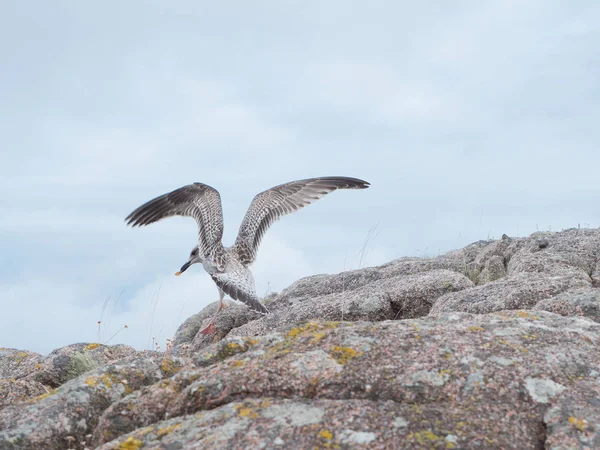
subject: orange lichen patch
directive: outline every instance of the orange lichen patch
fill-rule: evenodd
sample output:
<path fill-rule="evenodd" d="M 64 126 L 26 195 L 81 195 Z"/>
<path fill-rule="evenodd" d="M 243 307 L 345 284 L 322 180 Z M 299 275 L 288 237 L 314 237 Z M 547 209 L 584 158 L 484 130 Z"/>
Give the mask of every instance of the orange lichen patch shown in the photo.
<path fill-rule="evenodd" d="M 173 425 L 166 427 L 157 429 L 157 437 L 160 438 L 169 434 L 176 430 L 181 428 L 182 424 L 175 424 L 177 425 Z"/>
<path fill-rule="evenodd" d="M 349 347 L 336 346 L 332 346 L 330 355 L 334 359 L 340 364 L 344 365 L 350 360 L 361 356 L 364 352 L 359 352 Z"/>
<path fill-rule="evenodd" d="M 245 338 L 244 340 L 248 345 L 252 346 L 257 345 L 260 341 L 256 339 L 249 338 Z"/>
<path fill-rule="evenodd" d="M 568 418 L 569 423 L 570 423 L 575 426 L 578 430 L 583 431 L 585 431 L 588 426 L 588 421 L 584 419 L 579 419 L 572 416 Z"/>
<path fill-rule="evenodd" d="M 479 326 L 471 326 L 466 329 L 466 332 L 472 333 L 477 332 L 482 332 L 486 330 L 483 327 Z"/>
<path fill-rule="evenodd" d="M 35 363 L 34 369 L 37 370 L 41 369 L 42 368 L 42 364 L 41 363 L 37 363 L 36 365 Z"/>
<path fill-rule="evenodd" d="M 331 432 L 327 430 L 323 429 L 325 430 L 321 430 L 318 434 L 318 436 L 324 439 L 331 440 L 333 436 Z"/>
<path fill-rule="evenodd" d="M 247 417 L 252 419 L 258 417 L 258 414 L 253 408 L 247 407 L 242 404 L 237 404 L 239 405 L 234 406 L 234 410 L 238 412 L 241 417 Z"/>
<path fill-rule="evenodd" d="M 85 378 L 85 382 L 88 386 L 93 387 L 95 387 L 98 383 L 99 380 L 98 377 L 92 376 Z"/>
<path fill-rule="evenodd" d="M 91 343 L 83 347 L 84 351 L 90 351 L 95 349 L 101 346 L 102 346 L 102 344 L 96 343 Z"/>
<path fill-rule="evenodd" d="M 126 439 L 126 440 L 122 442 L 118 448 L 120 450 L 137 450 L 142 447 L 143 443 L 143 442 L 133 437 L 130 437 Z"/>

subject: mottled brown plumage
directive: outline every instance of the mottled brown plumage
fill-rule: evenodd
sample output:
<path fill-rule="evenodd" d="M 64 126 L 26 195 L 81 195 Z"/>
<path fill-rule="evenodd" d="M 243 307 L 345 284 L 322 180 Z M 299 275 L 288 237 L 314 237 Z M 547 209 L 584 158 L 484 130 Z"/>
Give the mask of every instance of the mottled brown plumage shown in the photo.
<path fill-rule="evenodd" d="M 255 196 L 241 224 L 236 241 L 232 247 L 226 248 L 222 245 L 223 219 L 220 195 L 214 188 L 205 184 L 197 183 L 185 186 L 151 200 L 136 209 L 125 219 L 130 226 L 144 226 L 174 215 L 194 217 L 198 226 L 198 245 L 192 252 L 188 261 L 182 268 L 182 273 L 192 264 L 201 262 L 218 287 L 222 299 L 224 294 L 243 302 L 256 311 L 264 313 L 268 312 L 257 296 L 253 277 L 248 267 L 255 261 L 259 245 L 267 229 L 282 216 L 291 213 L 308 205 L 337 189 L 366 189 L 370 183 L 359 179 L 346 177 L 321 177 L 294 181 L 276 186 L 260 193 Z"/>

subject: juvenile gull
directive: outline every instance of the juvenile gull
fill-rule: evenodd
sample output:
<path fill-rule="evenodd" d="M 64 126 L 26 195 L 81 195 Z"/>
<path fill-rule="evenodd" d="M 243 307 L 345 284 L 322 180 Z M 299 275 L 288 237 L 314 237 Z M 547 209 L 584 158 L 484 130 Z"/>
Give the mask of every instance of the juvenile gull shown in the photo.
<path fill-rule="evenodd" d="M 220 295 L 218 311 L 200 333 L 211 334 L 215 332 L 214 323 L 223 306 L 223 299 L 226 294 L 236 300 L 241 301 L 257 312 L 268 313 L 267 309 L 260 301 L 256 293 L 254 279 L 249 267 L 255 260 L 260 243 L 265 233 L 271 224 L 282 216 L 293 212 L 314 202 L 329 193 L 339 189 L 364 189 L 369 187 L 369 183 L 360 179 L 345 177 L 320 177 L 289 182 L 271 188 L 256 195 L 250 205 L 242 222 L 235 243 L 231 248 L 222 246 L 223 220 L 220 194 L 217 190 L 205 184 L 195 183 L 180 188 L 151 200 L 134 210 L 125 220 L 131 226 L 145 226 L 170 216 L 190 216 L 196 220 L 198 227 L 198 244 L 191 252 L 188 260 L 175 275 L 179 275 L 195 263 L 201 263 L 216 284 Z"/>

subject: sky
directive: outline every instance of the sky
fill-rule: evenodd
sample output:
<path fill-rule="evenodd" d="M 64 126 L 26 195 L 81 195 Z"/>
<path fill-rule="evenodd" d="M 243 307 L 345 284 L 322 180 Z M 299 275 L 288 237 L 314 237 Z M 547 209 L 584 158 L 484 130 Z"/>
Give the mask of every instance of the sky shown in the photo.
<path fill-rule="evenodd" d="M 214 283 L 199 264 L 180 277 L 173 277 L 197 241 L 196 223 L 190 218 L 170 218 L 143 228 L 127 228 L 123 219 L 139 204 L 196 180 L 211 185 L 221 192 L 225 221 L 224 245 L 231 245 L 253 195 L 280 183 L 310 177 L 336 175 L 358 177 L 372 183 L 368 190 L 334 192 L 318 202 L 275 223 L 264 237 L 253 269 L 259 294 L 281 291 L 300 277 L 376 265 L 405 256 L 434 256 L 481 239 L 528 235 L 536 231 L 600 226 L 600 5 L 597 1 L 507 0 L 454 1 L 354 1 L 328 0 L 232 2 L 134 0 L 94 2 L 0 1 L 0 346 L 43 352 L 78 342 L 124 343 L 140 349 L 163 347 L 181 322 L 219 297 Z"/>

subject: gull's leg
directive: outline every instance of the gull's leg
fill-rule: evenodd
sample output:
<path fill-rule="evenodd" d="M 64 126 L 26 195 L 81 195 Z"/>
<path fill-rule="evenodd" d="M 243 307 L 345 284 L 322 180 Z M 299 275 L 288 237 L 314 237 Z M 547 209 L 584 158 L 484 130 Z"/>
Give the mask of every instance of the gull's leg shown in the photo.
<path fill-rule="evenodd" d="M 210 321 L 208 325 L 199 332 L 202 334 L 208 335 L 210 334 L 214 334 L 216 331 L 214 323 L 220 312 L 224 307 L 223 300 L 225 295 L 223 291 L 219 288 L 220 299 L 219 300 L 219 306 L 217 311 Z"/>

